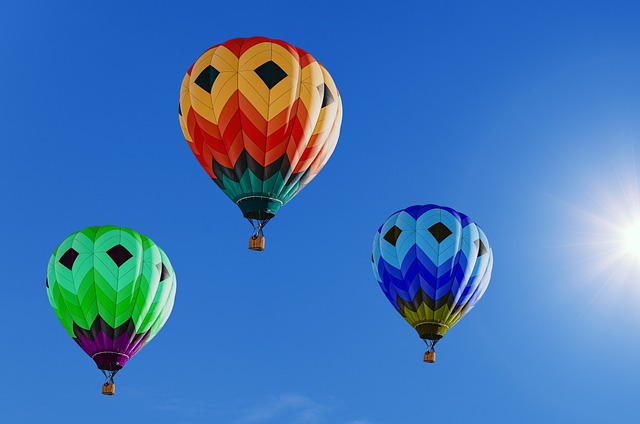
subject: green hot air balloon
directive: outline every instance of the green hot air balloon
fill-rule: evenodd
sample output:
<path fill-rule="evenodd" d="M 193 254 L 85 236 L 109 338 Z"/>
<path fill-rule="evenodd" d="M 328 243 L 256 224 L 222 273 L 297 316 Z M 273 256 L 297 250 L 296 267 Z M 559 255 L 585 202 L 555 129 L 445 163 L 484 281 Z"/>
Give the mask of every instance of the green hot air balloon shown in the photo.
<path fill-rule="evenodd" d="M 113 226 L 94 226 L 74 233 L 67 237 L 53 253 L 49 261 L 46 283 L 48 298 L 58 318 L 71 337 L 95 362 L 106 378 L 102 393 L 113 396 L 115 388 L 113 377 L 125 364 L 134 355 L 156 335 L 169 317 L 174 303 L 176 288 L 176 278 L 168 257 L 151 239 L 130 229 Z"/>

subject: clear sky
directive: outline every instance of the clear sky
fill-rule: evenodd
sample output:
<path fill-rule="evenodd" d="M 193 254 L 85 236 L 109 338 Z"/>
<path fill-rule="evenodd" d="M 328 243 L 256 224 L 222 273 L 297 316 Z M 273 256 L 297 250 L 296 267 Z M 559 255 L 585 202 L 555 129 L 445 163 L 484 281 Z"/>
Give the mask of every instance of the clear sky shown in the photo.
<path fill-rule="evenodd" d="M 327 1 L 130 2 L 6 1 L 0 5 L 0 148 L 2 303 L 0 421 L 4 423 L 86 423 L 89 418 L 119 422 L 263 424 L 388 424 L 441 422 L 596 423 L 637 423 L 640 385 L 640 270 L 635 256 L 620 253 L 616 230 L 629 228 L 640 210 L 636 164 L 640 159 L 640 7 L 636 1 L 433 1 L 359 2 Z M 337 149 L 319 176 L 281 211 L 267 228 L 267 249 L 261 253 L 247 251 L 249 224 L 199 167 L 181 133 L 177 113 L 179 87 L 185 71 L 206 48 L 231 38 L 256 35 L 283 39 L 310 52 L 330 71 L 341 93 L 345 113 Z M 69 233 L 91 225 L 126 225 L 154 239 L 170 257 L 178 278 L 176 305 L 164 329 L 117 375 L 117 395 L 110 399 L 99 394 L 102 375 L 62 328 L 49 305 L 45 290 L 46 265 L 52 251 Z M 482 301 L 438 346 L 438 363 L 423 364 L 424 344 L 385 299 L 371 272 L 371 245 L 376 228 L 396 209 L 423 203 L 445 204 L 471 216 L 487 232 L 495 257 L 493 278 Z"/>

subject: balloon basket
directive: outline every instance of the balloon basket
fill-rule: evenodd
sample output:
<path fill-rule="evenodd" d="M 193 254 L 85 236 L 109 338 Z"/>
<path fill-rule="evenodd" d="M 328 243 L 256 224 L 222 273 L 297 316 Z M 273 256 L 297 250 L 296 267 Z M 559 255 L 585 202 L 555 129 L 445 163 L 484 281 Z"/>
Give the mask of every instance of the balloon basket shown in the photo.
<path fill-rule="evenodd" d="M 436 353 L 435 351 L 431 351 L 429 352 L 425 352 L 424 357 L 424 362 L 429 363 L 435 363 L 436 359 Z"/>
<path fill-rule="evenodd" d="M 103 395 L 112 396 L 115 394 L 115 384 L 111 383 L 106 383 L 102 385 L 102 393 Z"/>
<path fill-rule="evenodd" d="M 262 251 L 264 250 L 265 242 L 264 236 L 252 236 L 249 241 L 249 249 L 255 251 Z"/>

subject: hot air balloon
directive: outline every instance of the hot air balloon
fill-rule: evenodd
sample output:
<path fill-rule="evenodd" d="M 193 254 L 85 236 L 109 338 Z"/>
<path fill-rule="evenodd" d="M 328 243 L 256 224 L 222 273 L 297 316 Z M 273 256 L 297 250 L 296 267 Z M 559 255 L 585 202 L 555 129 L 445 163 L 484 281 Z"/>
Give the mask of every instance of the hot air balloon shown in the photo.
<path fill-rule="evenodd" d="M 255 229 L 248 248 L 259 251 L 264 249 L 263 228 L 285 203 L 289 201 L 320 172 L 334 150 L 338 139 L 342 116 L 341 98 L 331 76 L 310 54 L 283 41 L 259 37 L 233 39 L 212 47 L 202 54 L 187 72 L 180 88 L 179 119 L 184 136 L 200 164 L 216 184 L 238 207 Z"/>
<path fill-rule="evenodd" d="M 394 213 L 381 226 L 374 237 L 372 258 L 374 275 L 387 298 L 396 309 L 417 332 L 428 346 L 424 357 L 425 362 L 435 362 L 435 345 L 453 326 L 473 308 L 483 295 L 489 283 L 493 262 L 492 250 L 485 234 L 469 217 L 450 208 L 429 204 L 412 206 Z"/>
<path fill-rule="evenodd" d="M 102 388 L 102 394 L 111 395 L 115 393 L 114 375 L 143 347 L 158 333 L 170 315 L 174 302 L 176 287 L 176 277 L 168 257 L 151 239 L 130 229 L 113 226 L 93 226 L 74 233 L 67 237 L 53 253 L 49 261 L 46 284 L 49 301 L 62 325 L 75 342 L 93 359 L 99 369 L 104 373 L 106 380 Z"/>

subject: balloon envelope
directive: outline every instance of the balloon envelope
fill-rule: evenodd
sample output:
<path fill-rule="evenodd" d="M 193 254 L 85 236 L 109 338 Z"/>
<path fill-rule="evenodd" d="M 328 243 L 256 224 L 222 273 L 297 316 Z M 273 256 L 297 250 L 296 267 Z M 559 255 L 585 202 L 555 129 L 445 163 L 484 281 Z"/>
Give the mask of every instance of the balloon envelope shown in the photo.
<path fill-rule="evenodd" d="M 486 235 L 469 217 L 450 208 L 430 204 L 412 206 L 396 212 L 384 222 L 374 237 L 372 258 L 374 275 L 387 298 L 396 309 L 424 340 L 438 340 L 454 325 L 475 306 L 484 293 L 489 283 L 493 262 L 493 254 Z"/>
<path fill-rule="evenodd" d="M 233 39 L 210 48 L 194 64 L 187 72 L 183 80 L 180 94 L 179 119 L 183 133 L 191 149 L 201 165 L 212 179 L 233 202 L 237 204 L 246 218 L 267 221 L 317 175 L 329 158 L 336 145 L 340 129 L 342 114 L 341 98 L 331 76 L 310 54 L 283 41 L 259 37 Z"/>
<path fill-rule="evenodd" d="M 67 237 L 54 252 L 49 261 L 46 284 L 49 301 L 61 323 L 72 338 L 95 362 L 101 370 L 117 371 L 157 334 L 168 318 L 173 306 L 176 288 L 176 278 L 170 262 L 166 255 L 151 239 L 130 229 L 112 226 L 88 227 Z"/>

